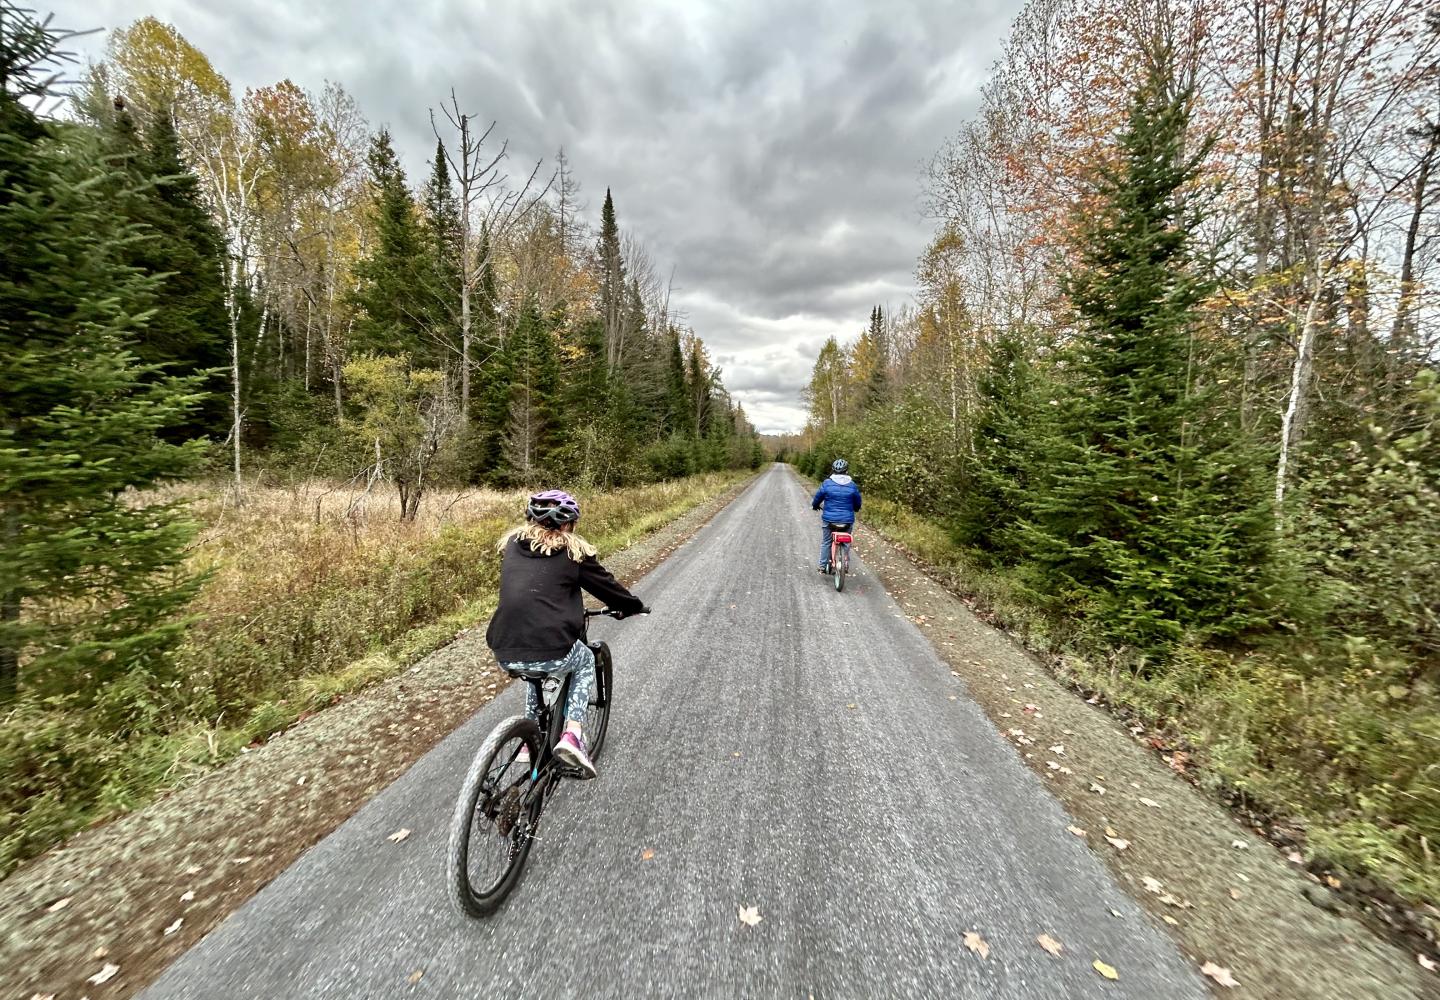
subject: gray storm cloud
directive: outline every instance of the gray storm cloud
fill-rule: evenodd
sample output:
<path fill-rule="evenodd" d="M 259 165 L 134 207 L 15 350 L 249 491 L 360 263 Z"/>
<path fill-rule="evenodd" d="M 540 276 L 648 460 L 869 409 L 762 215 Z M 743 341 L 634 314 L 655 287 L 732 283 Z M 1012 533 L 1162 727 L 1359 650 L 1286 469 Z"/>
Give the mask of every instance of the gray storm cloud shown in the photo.
<path fill-rule="evenodd" d="M 873 303 L 897 308 L 913 296 L 913 266 L 932 229 L 917 211 L 921 165 L 978 105 L 978 91 L 1019 0 L 871 4 L 846 0 L 818 8 L 748 2 L 719 4 L 631 2 L 582 5 L 456 2 L 291 3 L 266 0 L 221 5 L 210 0 L 60 0 L 54 7 L 57 23 L 69 28 L 120 27 L 148 14 L 172 23 L 241 91 L 287 78 L 312 90 L 334 79 L 354 94 L 371 123 L 392 128 L 414 180 L 435 146 L 428 115 L 454 89 L 464 108 L 498 123 L 495 134 L 509 138 L 514 176 L 564 146 L 595 218 L 607 187 L 613 190 L 620 222 L 646 244 L 661 274 L 675 273 L 675 300 L 721 362 L 727 385 L 762 431 L 798 430 L 806 418 L 800 396 L 817 346 L 829 335 L 850 340 L 862 329 Z M 98 56 L 106 43 L 99 33 L 78 42 L 82 55 Z"/>

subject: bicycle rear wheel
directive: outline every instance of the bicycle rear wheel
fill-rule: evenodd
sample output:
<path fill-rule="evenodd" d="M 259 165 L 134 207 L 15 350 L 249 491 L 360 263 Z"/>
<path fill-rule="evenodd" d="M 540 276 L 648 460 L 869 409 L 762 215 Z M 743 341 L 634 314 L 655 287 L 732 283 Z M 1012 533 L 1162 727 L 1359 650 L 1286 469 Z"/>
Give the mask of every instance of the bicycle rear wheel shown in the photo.
<path fill-rule="evenodd" d="M 602 642 L 594 644 L 596 663 L 596 683 L 590 699 L 583 725 L 584 736 L 588 752 L 592 760 L 597 760 L 601 752 L 607 732 L 612 698 L 612 658 L 608 646 Z"/>
<path fill-rule="evenodd" d="M 480 917 L 493 911 L 515 886 L 533 843 L 532 834 L 543 806 L 543 798 L 533 786 L 531 767 L 515 764 L 522 746 L 528 749 L 532 763 L 540 760 L 541 739 L 536 723 L 520 715 L 498 724 L 478 751 L 464 780 L 451 825 L 446 864 L 446 880 L 452 902 L 464 914 Z"/>
<path fill-rule="evenodd" d="M 837 592 L 843 592 L 849 561 L 848 546 L 841 545 L 834 561 L 834 581 Z"/>

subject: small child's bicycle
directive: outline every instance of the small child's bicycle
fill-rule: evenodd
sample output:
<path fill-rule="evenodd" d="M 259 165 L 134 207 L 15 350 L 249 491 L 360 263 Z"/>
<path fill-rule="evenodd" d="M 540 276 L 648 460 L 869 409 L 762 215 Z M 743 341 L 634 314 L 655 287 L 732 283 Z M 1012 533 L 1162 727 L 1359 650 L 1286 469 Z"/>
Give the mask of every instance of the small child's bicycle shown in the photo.
<path fill-rule="evenodd" d="M 515 887 L 536 837 L 543 809 L 563 779 L 587 776 L 552 753 L 565 727 L 563 712 L 572 678 L 522 671 L 510 672 L 535 687 L 540 706 L 538 721 L 515 715 L 499 723 L 482 744 L 464 780 L 451 824 L 445 876 L 453 903 L 465 914 L 482 917 L 494 911 Z M 589 756 L 598 760 L 605 741 L 613 689 L 611 652 L 605 642 L 589 642 L 587 633 L 581 635 L 595 654 L 596 684 L 582 726 Z M 626 617 L 607 610 L 586 609 L 585 620 L 601 616 Z M 519 759 L 523 748 L 528 752 L 528 764 Z"/>
<path fill-rule="evenodd" d="M 853 539 L 851 532 L 852 524 L 828 524 L 831 530 L 831 551 L 828 569 L 833 578 L 836 592 L 843 592 L 847 575 L 849 571 L 850 549 Z"/>

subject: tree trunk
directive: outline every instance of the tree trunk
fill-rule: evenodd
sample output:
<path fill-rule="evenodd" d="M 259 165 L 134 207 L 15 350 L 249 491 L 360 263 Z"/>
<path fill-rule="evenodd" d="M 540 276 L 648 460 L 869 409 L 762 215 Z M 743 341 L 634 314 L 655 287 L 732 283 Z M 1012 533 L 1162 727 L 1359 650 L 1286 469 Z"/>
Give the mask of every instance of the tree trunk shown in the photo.
<path fill-rule="evenodd" d="M 227 293 L 231 343 L 232 405 L 232 425 L 231 429 L 233 460 L 233 485 L 236 505 L 243 503 L 243 484 L 241 464 L 241 433 L 242 429 L 241 386 L 238 325 L 239 317 L 239 304 L 234 291 L 236 275 L 234 265 L 232 261 L 230 286 Z"/>
<path fill-rule="evenodd" d="M 1304 427 L 1305 400 L 1313 357 L 1315 332 L 1323 285 L 1318 269 L 1313 278 L 1312 294 L 1302 325 L 1301 335 L 1293 368 L 1290 395 L 1282 419 L 1280 451 L 1277 465 L 1275 491 L 1276 515 L 1279 519 L 1286 492 L 1291 450 L 1299 443 Z"/>

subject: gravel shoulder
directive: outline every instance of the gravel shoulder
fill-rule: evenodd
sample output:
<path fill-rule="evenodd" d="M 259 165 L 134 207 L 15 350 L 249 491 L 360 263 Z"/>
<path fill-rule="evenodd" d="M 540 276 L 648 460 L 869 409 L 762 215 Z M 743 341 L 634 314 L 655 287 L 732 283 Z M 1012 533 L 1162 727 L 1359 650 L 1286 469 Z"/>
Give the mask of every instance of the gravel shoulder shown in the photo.
<path fill-rule="evenodd" d="M 1067 688 L 1014 640 L 977 617 L 966 604 L 928 576 L 904 551 L 861 523 L 858 548 L 870 568 L 951 669 L 954 682 L 979 705 L 1076 821 L 1075 830 L 1155 919 L 1163 922 L 1189 958 L 1228 968 L 1240 987 L 1211 987 L 1216 995 L 1284 1000 L 1432 1000 L 1440 996 L 1440 978 L 1421 969 L 1413 956 L 1382 940 L 1357 921 L 1329 909 L 1328 893 L 1310 876 L 1182 778 L 1103 708 L 1093 707 Z"/>
<path fill-rule="evenodd" d="M 87 993 L 108 999 L 134 996 L 179 956 L 511 683 L 495 666 L 478 625 L 407 670 L 307 719 L 219 769 L 129 815 L 83 833 L 18 870 L 0 884 L 0 997 L 78 998 Z M 606 560 L 607 565 L 625 582 L 636 581 L 681 545 L 750 485 L 752 479 L 739 483 Z M 100 990 L 86 982 L 112 964 L 119 968 Z"/>

